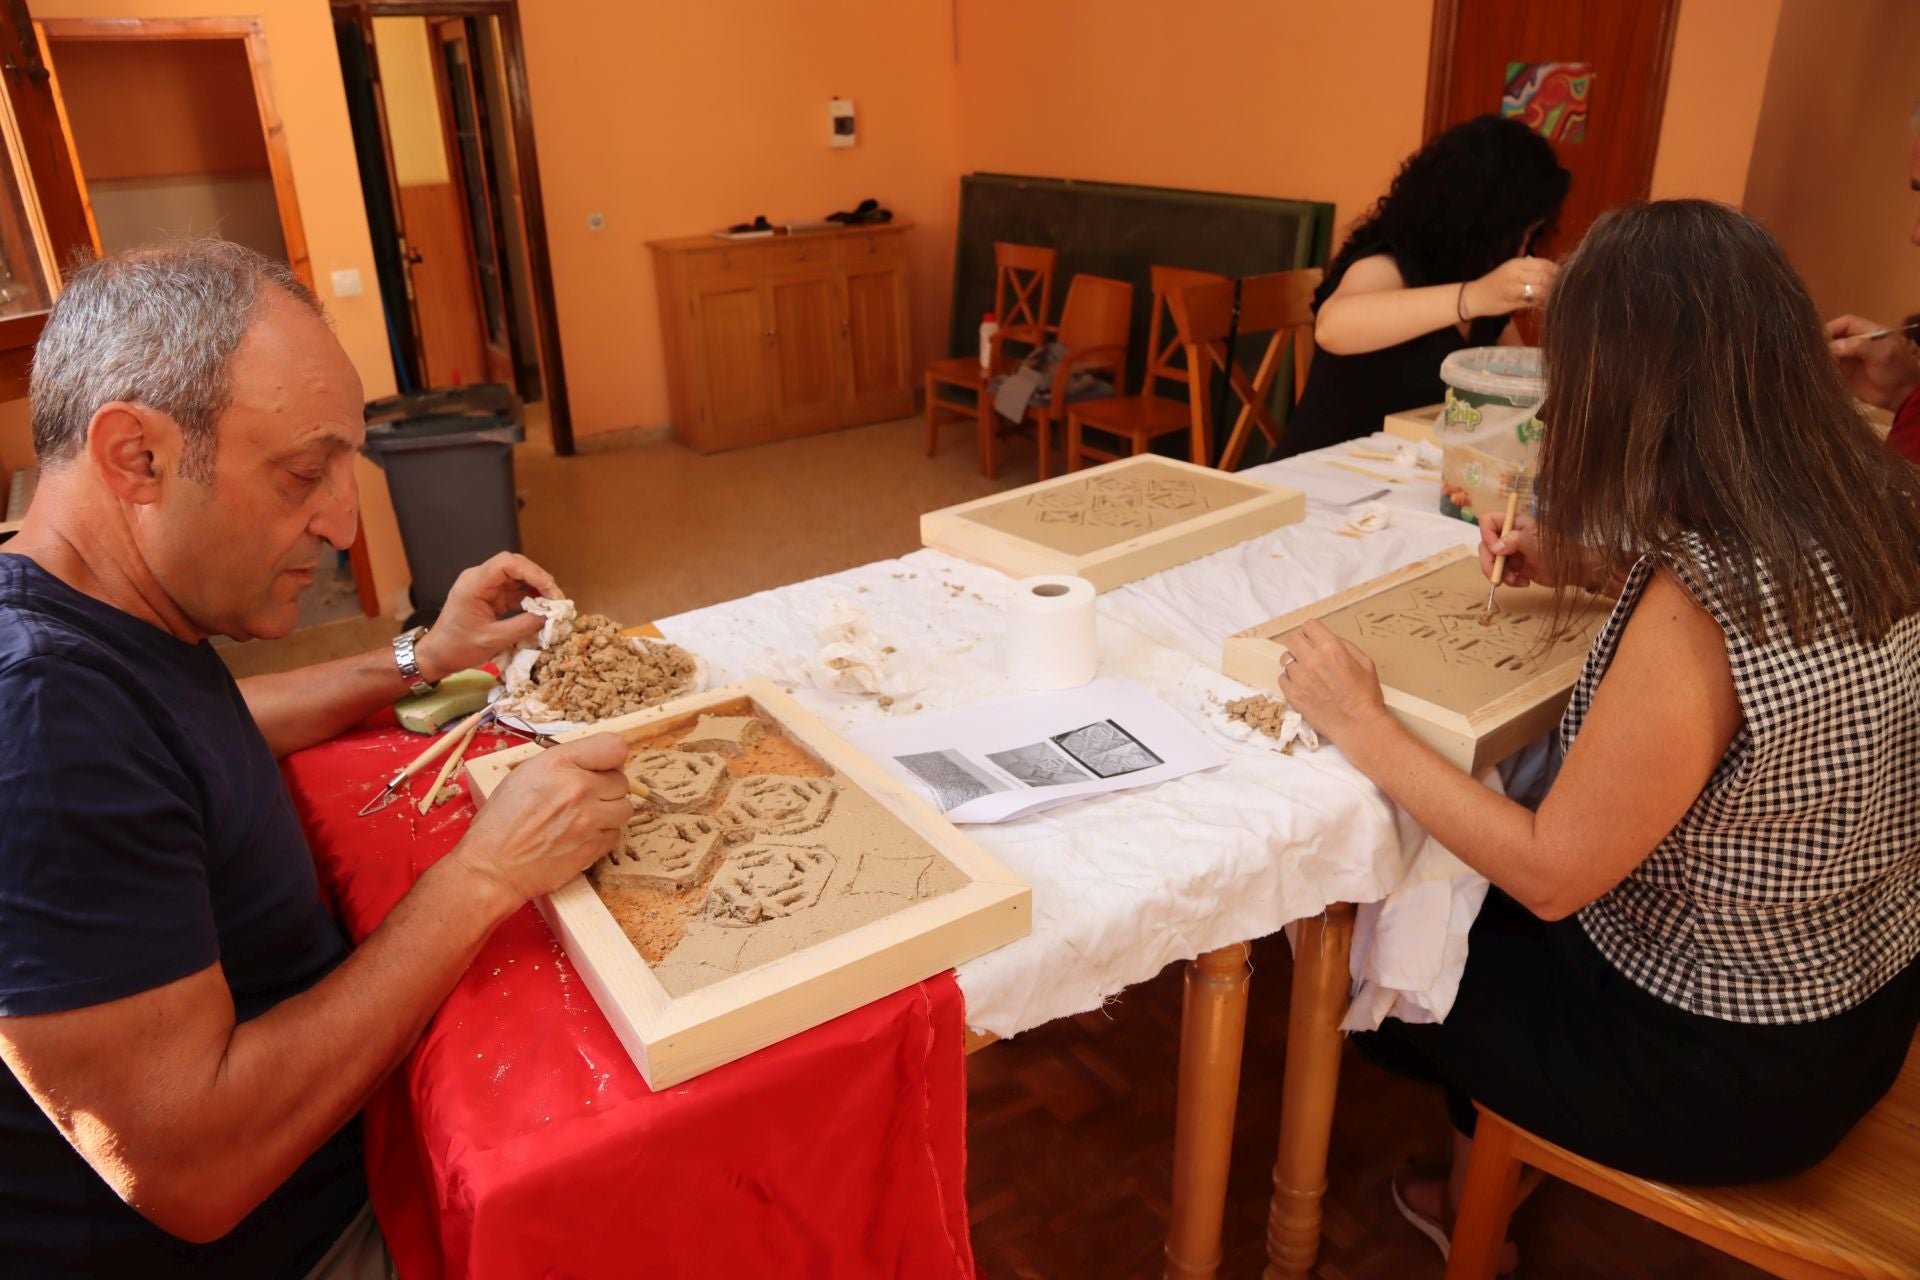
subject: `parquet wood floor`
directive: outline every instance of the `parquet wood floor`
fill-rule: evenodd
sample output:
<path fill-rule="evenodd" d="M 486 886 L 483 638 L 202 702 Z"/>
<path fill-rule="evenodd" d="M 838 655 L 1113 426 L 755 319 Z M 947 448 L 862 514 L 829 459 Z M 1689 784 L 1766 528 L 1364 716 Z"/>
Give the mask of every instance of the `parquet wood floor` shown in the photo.
<path fill-rule="evenodd" d="M 974 1244 L 983 1276 L 996 1280 L 1159 1280 L 1168 1191 L 1183 966 L 1175 965 L 1102 1011 L 1058 1022 L 979 1052 L 969 1060 L 969 1190 Z M 1394 1213 L 1388 1179 L 1408 1159 L 1435 1160 L 1444 1149 L 1446 1119 L 1437 1093 L 1382 1072 L 1350 1052 L 1343 1067 L 1319 1275 L 1322 1280 L 1438 1280 L 1442 1270 L 1437 1251 Z M 1523 1280 L 1756 1280 L 1764 1274 L 1575 1189 L 1549 1182 L 1521 1209 L 1515 1227 Z M 1290 961 L 1282 938 L 1256 942 L 1247 1038 L 1224 1237 L 1223 1280 L 1255 1280 L 1264 1266 L 1264 1230 L 1277 1131 Z"/>

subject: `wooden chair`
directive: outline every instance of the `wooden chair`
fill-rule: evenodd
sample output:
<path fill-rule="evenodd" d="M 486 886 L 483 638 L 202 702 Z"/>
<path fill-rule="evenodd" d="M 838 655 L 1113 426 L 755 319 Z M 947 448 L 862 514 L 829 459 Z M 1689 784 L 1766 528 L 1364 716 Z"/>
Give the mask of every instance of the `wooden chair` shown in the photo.
<path fill-rule="evenodd" d="M 1191 431 L 1191 415 L 1187 395 L 1175 400 L 1157 394 L 1161 380 L 1179 383 L 1184 389 L 1189 380 L 1185 363 L 1175 363 L 1176 354 L 1184 361 L 1184 347 L 1177 334 L 1163 330 L 1163 316 L 1171 292 L 1192 286 L 1225 282 L 1226 278 L 1210 272 L 1155 265 L 1150 268 L 1153 299 L 1148 340 L 1148 357 L 1140 394 L 1090 401 L 1070 406 L 1066 418 L 1066 470 L 1077 470 L 1086 456 L 1101 461 L 1112 461 L 1123 455 L 1086 444 L 1083 431 L 1090 428 L 1129 442 L 1131 455 L 1147 452 L 1154 438 L 1178 431 Z M 1199 440 L 1195 438 L 1191 452 L 1195 462 L 1204 466 L 1209 459 L 1199 456 Z"/>
<path fill-rule="evenodd" d="M 1047 401 L 1030 404 L 1024 420 L 1035 424 L 1038 448 L 1038 478 L 1049 478 L 1052 427 L 1063 422 L 1069 407 L 1065 400 L 1068 383 L 1074 373 L 1096 370 L 1108 372 L 1116 388 L 1124 384 L 1133 286 L 1126 282 L 1080 273 L 1071 280 L 1059 326 L 1046 326 L 1043 340 L 1060 342 L 1068 350 L 1054 370 Z M 1021 424 L 1005 423 L 993 409 L 990 396 L 984 395 L 983 470 L 990 479 L 995 475 L 994 443 L 999 435 L 1016 430 Z M 1005 362 L 1000 347 L 1009 336 L 1004 330 L 994 336 L 993 355 L 996 369 Z"/>
<path fill-rule="evenodd" d="M 1304 387 L 1313 348 L 1311 298 L 1323 275 L 1319 269 L 1304 269 L 1247 277 L 1238 281 L 1176 289 L 1168 301 L 1182 343 L 1186 348 L 1195 461 L 1204 465 L 1211 459 L 1213 371 L 1227 365 L 1227 340 L 1231 334 L 1238 340 L 1263 334 L 1271 334 L 1254 376 L 1250 379 L 1236 361 L 1228 370 L 1229 382 L 1241 406 L 1218 466 L 1227 472 L 1236 469 L 1253 426 L 1258 426 L 1271 445 L 1278 445 L 1281 433 L 1270 412 L 1272 390 L 1288 340 L 1293 344 L 1295 401 Z M 1196 369 L 1207 370 L 1203 376 L 1192 376 Z"/>
<path fill-rule="evenodd" d="M 1787 1280 L 1913 1280 L 1920 1272 L 1920 1053 L 1911 1053 L 1893 1089 L 1819 1166 L 1798 1175 L 1771 1183 L 1715 1188 L 1678 1187 L 1629 1176 L 1545 1142 L 1482 1107 L 1462 1202 L 1452 1238 L 1447 1280 L 1491 1280 L 1507 1230 L 1522 1166 L 1532 1166 Z"/>
<path fill-rule="evenodd" d="M 1053 274 L 1060 254 L 1055 248 L 995 242 L 995 314 L 999 319 L 999 337 L 1031 347 L 1044 341 L 1051 300 Z M 993 429 L 990 404 L 984 388 L 992 375 L 1005 369 L 984 369 L 977 355 L 933 360 L 926 367 L 927 456 L 932 457 L 937 449 L 939 427 L 943 421 L 970 420 L 977 424 L 983 472 L 992 476 L 990 446 Z M 937 387 L 956 387 L 973 393 L 970 404 L 938 398 Z"/>

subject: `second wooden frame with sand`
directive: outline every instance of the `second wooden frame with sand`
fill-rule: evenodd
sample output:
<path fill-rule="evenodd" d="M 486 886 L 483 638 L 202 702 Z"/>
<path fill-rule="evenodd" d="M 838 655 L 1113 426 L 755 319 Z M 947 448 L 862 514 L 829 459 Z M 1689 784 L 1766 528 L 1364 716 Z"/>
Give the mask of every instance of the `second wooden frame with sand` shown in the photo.
<path fill-rule="evenodd" d="M 1028 934 L 1031 926 L 1031 889 L 924 802 L 893 780 L 783 691 L 763 679 L 683 697 L 655 708 L 612 719 L 579 734 L 614 732 L 636 742 L 692 727 L 704 715 L 753 715 L 868 797 L 964 876 L 965 884 L 676 996 L 668 992 L 584 874 L 536 903 L 651 1088 L 662 1089 L 798 1033 Z M 532 744 L 468 761 L 467 772 L 476 803 L 483 803 L 513 768 L 544 749 Z"/>
<path fill-rule="evenodd" d="M 1500 588 L 1496 613 L 1483 620 L 1486 579 L 1481 576 L 1475 551 L 1462 547 L 1432 556 L 1227 638 L 1221 665 L 1225 675 L 1257 688 L 1276 690 L 1287 647 L 1279 638 L 1318 618 L 1368 652 L 1378 668 L 1385 704 L 1411 732 L 1470 773 L 1500 761 L 1554 728 L 1582 669 L 1592 638 L 1611 610 L 1612 601 L 1593 596 L 1580 601 L 1552 634 L 1554 592 L 1543 587 Z"/>
<path fill-rule="evenodd" d="M 1159 455 L 1138 455 L 922 515 L 922 544 L 1018 577 L 1049 574 L 1080 576 L 1102 592 L 1237 544 L 1304 518 L 1305 497 L 1296 491 Z"/>

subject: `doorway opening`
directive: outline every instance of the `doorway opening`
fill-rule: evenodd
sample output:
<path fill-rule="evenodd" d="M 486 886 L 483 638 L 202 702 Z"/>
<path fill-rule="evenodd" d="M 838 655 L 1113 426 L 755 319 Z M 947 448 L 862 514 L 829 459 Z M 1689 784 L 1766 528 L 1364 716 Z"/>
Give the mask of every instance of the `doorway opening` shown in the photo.
<path fill-rule="evenodd" d="M 47 19 L 34 22 L 94 247 L 108 254 L 184 238 L 218 236 L 285 262 L 311 290 L 314 281 L 265 34 L 258 18 Z M 380 612 L 363 536 L 359 536 L 334 574 L 319 574 L 300 601 L 300 626 Z"/>
<path fill-rule="evenodd" d="M 333 0 L 335 31 L 396 372 L 402 392 L 487 382 L 508 384 L 527 404 L 545 406 L 528 423 L 536 433 L 544 416 L 556 454 L 574 452 L 552 289 L 516 0 Z"/>

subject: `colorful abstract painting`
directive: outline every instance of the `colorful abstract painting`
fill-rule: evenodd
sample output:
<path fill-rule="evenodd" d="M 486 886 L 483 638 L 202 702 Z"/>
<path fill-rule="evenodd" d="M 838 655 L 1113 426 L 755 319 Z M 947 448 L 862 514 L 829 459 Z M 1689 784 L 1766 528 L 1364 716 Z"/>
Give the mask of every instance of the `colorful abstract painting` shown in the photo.
<path fill-rule="evenodd" d="M 1518 119 L 1550 141 L 1571 144 L 1584 143 L 1589 99 L 1594 76 L 1592 64 L 1580 62 L 1508 63 L 1501 109 L 1502 116 Z"/>

